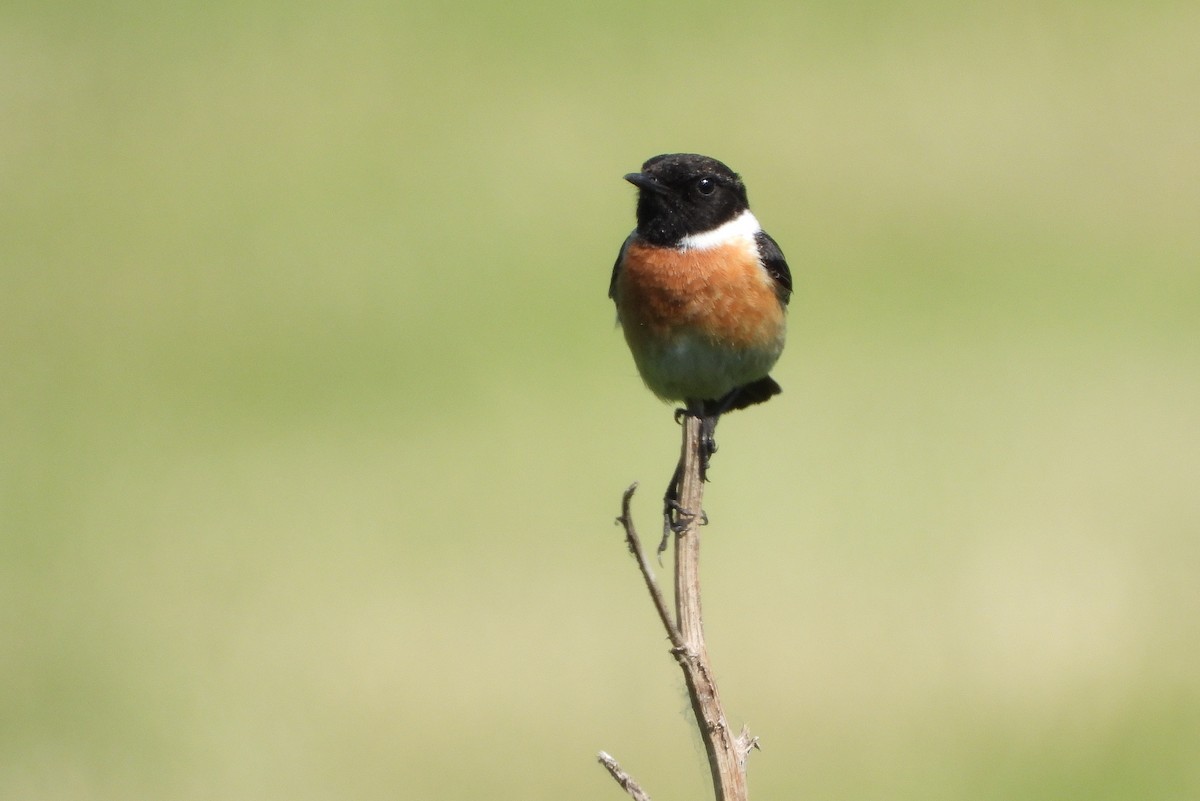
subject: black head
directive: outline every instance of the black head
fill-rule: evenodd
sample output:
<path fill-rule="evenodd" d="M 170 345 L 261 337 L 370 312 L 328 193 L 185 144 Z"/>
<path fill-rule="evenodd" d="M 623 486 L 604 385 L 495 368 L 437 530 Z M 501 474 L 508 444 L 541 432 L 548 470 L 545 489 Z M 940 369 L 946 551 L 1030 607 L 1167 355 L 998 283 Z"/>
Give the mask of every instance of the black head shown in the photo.
<path fill-rule="evenodd" d="M 639 188 L 637 211 L 637 231 L 641 237 L 654 244 L 666 246 L 676 245 L 684 236 L 709 231 L 733 219 L 749 208 L 745 186 L 738 175 L 719 160 L 696 154 L 667 154 L 654 157 L 644 163 L 640 172 L 628 174 L 624 178 Z"/>

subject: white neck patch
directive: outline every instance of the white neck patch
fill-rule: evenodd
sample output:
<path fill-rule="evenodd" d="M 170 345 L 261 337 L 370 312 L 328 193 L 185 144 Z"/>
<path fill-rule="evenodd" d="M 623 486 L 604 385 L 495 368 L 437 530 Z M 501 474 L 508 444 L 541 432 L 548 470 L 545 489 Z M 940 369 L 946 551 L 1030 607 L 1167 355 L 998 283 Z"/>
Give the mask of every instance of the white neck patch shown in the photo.
<path fill-rule="evenodd" d="M 762 230 L 760 224 L 748 208 L 732 220 L 708 231 L 683 237 L 678 247 L 683 250 L 707 250 L 719 247 L 739 239 L 751 239 Z"/>

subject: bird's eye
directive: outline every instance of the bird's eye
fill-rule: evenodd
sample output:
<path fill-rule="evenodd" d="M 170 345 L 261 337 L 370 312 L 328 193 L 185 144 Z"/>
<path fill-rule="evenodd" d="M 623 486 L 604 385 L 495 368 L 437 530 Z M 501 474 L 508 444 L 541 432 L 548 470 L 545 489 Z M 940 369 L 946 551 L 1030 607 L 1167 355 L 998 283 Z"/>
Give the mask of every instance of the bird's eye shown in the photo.
<path fill-rule="evenodd" d="M 696 184 L 696 188 L 699 194 L 706 196 L 712 195 L 716 188 L 716 182 L 710 178 L 705 177 L 698 180 Z"/>

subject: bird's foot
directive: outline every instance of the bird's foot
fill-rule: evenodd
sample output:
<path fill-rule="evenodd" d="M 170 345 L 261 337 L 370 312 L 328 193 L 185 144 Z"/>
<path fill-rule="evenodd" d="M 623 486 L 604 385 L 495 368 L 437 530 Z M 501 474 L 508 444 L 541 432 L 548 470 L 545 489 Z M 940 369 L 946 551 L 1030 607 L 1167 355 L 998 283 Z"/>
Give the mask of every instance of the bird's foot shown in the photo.
<path fill-rule="evenodd" d="M 717 444 L 715 438 L 715 429 L 720 415 L 706 416 L 701 417 L 702 423 L 700 437 L 700 476 L 702 481 L 708 482 L 707 474 L 711 458 L 717 451 Z"/>
<path fill-rule="evenodd" d="M 671 535 L 681 535 L 698 519 L 700 525 L 708 525 L 708 516 L 702 509 L 697 513 L 685 508 L 677 501 L 664 499 L 664 513 L 663 536 L 657 550 L 660 560 L 662 554 L 666 551 Z"/>

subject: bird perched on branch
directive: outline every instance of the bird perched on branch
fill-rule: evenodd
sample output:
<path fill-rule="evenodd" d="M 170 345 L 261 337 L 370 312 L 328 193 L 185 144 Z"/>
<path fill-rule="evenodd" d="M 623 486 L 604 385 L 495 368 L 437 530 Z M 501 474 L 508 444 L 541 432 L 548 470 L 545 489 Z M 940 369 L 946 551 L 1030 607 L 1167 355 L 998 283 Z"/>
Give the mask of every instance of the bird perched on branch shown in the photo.
<path fill-rule="evenodd" d="M 702 418 L 702 475 L 715 448 L 714 431 L 721 414 L 764 402 L 782 390 L 769 374 L 784 348 L 787 306 L 792 290 L 790 270 L 778 245 L 762 228 L 750 210 L 745 185 L 737 174 L 717 159 L 695 154 L 667 154 L 653 157 L 624 179 L 638 187 L 637 227 L 624 242 L 615 263 L 609 288 L 626 341 L 646 387 L 663 400 L 684 402 L 677 414 Z M 678 512 L 677 495 L 680 465 L 665 498 L 668 516 Z"/>

